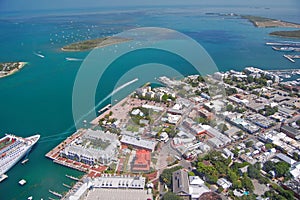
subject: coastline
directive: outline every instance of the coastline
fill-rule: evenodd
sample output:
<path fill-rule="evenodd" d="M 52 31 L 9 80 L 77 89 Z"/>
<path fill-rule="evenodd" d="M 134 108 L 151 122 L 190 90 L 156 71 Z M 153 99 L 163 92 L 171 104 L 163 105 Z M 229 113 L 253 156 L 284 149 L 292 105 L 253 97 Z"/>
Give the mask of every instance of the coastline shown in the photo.
<path fill-rule="evenodd" d="M 5 74 L 0 73 L 2 74 L 0 74 L 0 78 L 3 78 L 11 75 L 21 70 L 24 66 L 28 64 L 28 62 L 11 62 L 14 63 L 18 63 L 18 67 L 13 69 L 9 71 Z"/>
<path fill-rule="evenodd" d="M 300 28 L 300 24 L 296 23 L 295 23 L 274 19 L 262 17 L 249 15 L 242 15 L 241 17 L 248 20 L 255 26 L 261 28 L 281 27 L 292 28 Z"/>
<path fill-rule="evenodd" d="M 117 44 L 123 43 L 129 41 L 133 40 L 131 39 L 126 38 L 110 37 L 107 37 L 103 38 L 98 38 L 91 40 L 80 41 L 80 42 L 69 44 L 71 45 L 67 45 L 61 48 L 61 51 L 68 52 L 78 52 L 87 51 L 91 50 L 95 48 L 101 48 L 112 45 Z M 76 45 L 89 45 L 86 47 L 76 47 Z M 97 41 L 102 40 L 99 42 Z M 74 46 L 73 48 L 71 47 Z"/>

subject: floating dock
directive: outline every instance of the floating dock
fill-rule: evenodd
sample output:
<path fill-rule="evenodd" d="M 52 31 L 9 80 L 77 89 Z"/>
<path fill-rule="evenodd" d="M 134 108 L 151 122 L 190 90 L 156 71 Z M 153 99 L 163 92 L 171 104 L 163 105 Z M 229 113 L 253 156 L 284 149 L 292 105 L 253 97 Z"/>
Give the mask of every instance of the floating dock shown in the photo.
<path fill-rule="evenodd" d="M 62 195 L 60 193 L 50 190 L 49 191 L 50 193 L 60 198 L 62 198 Z"/>

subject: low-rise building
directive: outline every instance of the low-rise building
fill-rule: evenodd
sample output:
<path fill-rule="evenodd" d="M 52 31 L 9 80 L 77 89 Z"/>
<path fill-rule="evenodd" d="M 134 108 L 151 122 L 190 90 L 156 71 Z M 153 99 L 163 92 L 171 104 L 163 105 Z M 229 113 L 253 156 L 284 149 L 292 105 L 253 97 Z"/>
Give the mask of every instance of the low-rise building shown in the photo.
<path fill-rule="evenodd" d="M 225 189 L 227 189 L 231 187 L 232 185 L 232 183 L 226 179 L 225 178 L 221 178 L 217 180 L 217 184 L 221 187 Z"/>
<path fill-rule="evenodd" d="M 136 153 L 133 163 L 132 167 L 132 171 L 146 172 L 150 170 L 151 156 L 151 152 L 143 149 L 141 150 L 137 150 Z"/>
<path fill-rule="evenodd" d="M 136 148 L 139 149 L 145 149 L 150 151 L 153 152 L 157 143 L 156 141 L 150 140 L 142 139 L 139 137 L 134 137 L 126 135 L 123 135 L 121 140 L 120 141 L 122 144 L 131 145 Z"/>
<path fill-rule="evenodd" d="M 173 172 L 172 177 L 172 183 L 173 193 L 174 193 L 179 196 L 185 197 L 189 199 L 190 198 L 189 187 L 189 183 L 188 174 L 185 170 L 181 169 L 177 170 L 178 171 Z"/>

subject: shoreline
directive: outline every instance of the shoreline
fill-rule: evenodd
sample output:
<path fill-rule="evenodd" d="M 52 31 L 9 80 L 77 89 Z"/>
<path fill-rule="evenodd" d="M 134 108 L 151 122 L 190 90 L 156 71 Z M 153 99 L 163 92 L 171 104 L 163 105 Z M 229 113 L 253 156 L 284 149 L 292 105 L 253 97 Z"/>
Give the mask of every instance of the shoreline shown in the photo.
<path fill-rule="evenodd" d="M 283 21 L 280 20 L 263 17 L 258 16 L 246 15 L 244 15 L 240 16 L 244 19 L 246 19 L 252 23 L 255 27 L 264 28 L 278 27 L 293 28 L 300 28 L 300 24 L 291 22 Z"/>
<path fill-rule="evenodd" d="M 96 48 L 102 48 L 108 46 L 109 46 L 126 42 L 133 40 L 131 39 L 126 38 L 110 37 L 106 37 L 104 38 L 97 38 L 95 39 L 82 41 L 70 44 L 60 48 L 61 51 L 66 52 L 80 52 L 89 51 Z M 89 46 L 85 48 L 77 48 L 79 49 L 74 48 L 66 49 L 66 47 L 77 45 L 85 45 L 85 43 L 89 43 Z M 101 42 L 97 43 L 98 40 L 102 40 Z M 103 43 L 105 44 L 102 44 Z"/>
<path fill-rule="evenodd" d="M 28 62 L 10 62 L 13 63 L 18 63 L 18 67 L 13 69 L 9 71 L 5 74 L 0 73 L 2 74 L 0 74 L 0 78 L 3 78 L 14 74 L 21 70 L 24 66 L 28 64 Z"/>

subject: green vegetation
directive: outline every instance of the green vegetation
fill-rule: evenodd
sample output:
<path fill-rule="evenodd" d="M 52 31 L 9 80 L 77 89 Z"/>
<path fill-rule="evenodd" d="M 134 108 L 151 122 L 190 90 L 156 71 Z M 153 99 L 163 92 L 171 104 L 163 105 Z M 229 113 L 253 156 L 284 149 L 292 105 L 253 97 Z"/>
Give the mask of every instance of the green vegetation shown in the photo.
<path fill-rule="evenodd" d="M 275 114 L 277 111 L 278 113 L 278 107 L 265 106 L 265 108 L 264 109 L 259 111 L 259 113 L 265 116 L 269 116 Z"/>
<path fill-rule="evenodd" d="M 247 148 L 254 146 L 253 145 L 253 141 L 251 140 L 247 142 L 245 143 L 247 144 L 245 144 Z"/>
<path fill-rule="evenodd" d="M 257 22 L 264 22 L 273 21 L 276 19 L 272 19 L 258 16 L 246 15 L 242 15 L 241 17 L 245 19 L 247 19 L 251 22 L 255 24 Z"/>
<path fill-rule="evenodd" d="M 226 89 L 226 94 L 229 96 L 235 94 L 237 94 L 237 90 L 234 88 L 226 88 L 225 91 Z"/>
<path fill-rule="evenodd" d="M 168 191 L 170 192 L 168 192 L 163 196 L 162 200 L 183 200 L 183 199 L 172 192 Z"/>
<path fill-rule="evenodd" d="M 182 168 L 181 166 L 177 166 L 169 169 L 164 169 L 161 175 L 160 176 L 160 180 L 165 183 L 168 187 L 171 187 L 172 181 L 172 173 Z"/>
<path fill-rule="evenodd" d="M 233 111 L 234 108 L 232 104 L 228 104 L 226 107 L 226 111 L 230 111 L 229 112 Z"/>
<path fill-rule="evenodd" d="M 140 119 L 141 121 L 142 119 L 151 121 L 150 114 L 150 113 L 149 109 L 141 107 L 134 107 L 136 108 L 132 108 L 131 112 L 130 110 L 130 115 L 133 122 L 138 125 L 142 125 L 140 123 Z M 136 115 L 133 115 L 132 112 L 133 111 L 138 109 L 139 111 L 140 109 L 140 113 Z"/>
<path fill-rule="evenodd" d="M 271 185 L 273 189 L 274 190 L 267 191 L 265 192 L 264 197 L 268 197 L 273 200 L 279 200 L 294 199 L 294 196 L 292 191 L 286 190 L 284 189 L 280 186 L 273 183 L 271 183 Z"/>
<path fill-rule="evenodd" d="M 95 39 L 82 41 L 65 46 L 61 49 L 64 51 L 83 51 L 90 50 L 97 47 L 102 47 L 111 45 L 126 42 L 131 40 L 129 39 L 117 37 L 105 37 L 103 38 L 97 38 Z"/>
<path fill-rule="evenodd" d="M 139 131 L 139 127 L 137 126 L 132 125 L 128 125 L 126 129 L 128 131 L 134 132 L 138 132 Z"/>
<path fill-rule="evenodd" d="M 296 123 L 299 127 L 300 125 L 300 120 L 297 120 Z"/>
<path fill-rule="evenodd" d="M 228 128 L 226 124 L 222 123 L 221 123 L 218 125 L 218 129 L 222 132 L 224 132 L 228 130 Z"/>
<path fill-rule="evenodd" d="M 290 178 L 290 172 L 289 174 L 290 165 L 287 163 L 282 161 L 275 163 L 271 161 L 268 161 L 264 163 L 263 170 L 267 172 L 271 171 L 272 169 L 275 173 L 275 175 L 277 178 L 281 177 L 285 177 L 286 179 Z"/>
<path fill-rule="evenodd" d="M 270 33 L 269 35 L 274 36 L 284 37 L 291 38 L 300 38 L 300 30 L 295 30 L 293 31 L 275 31 Z"/>

